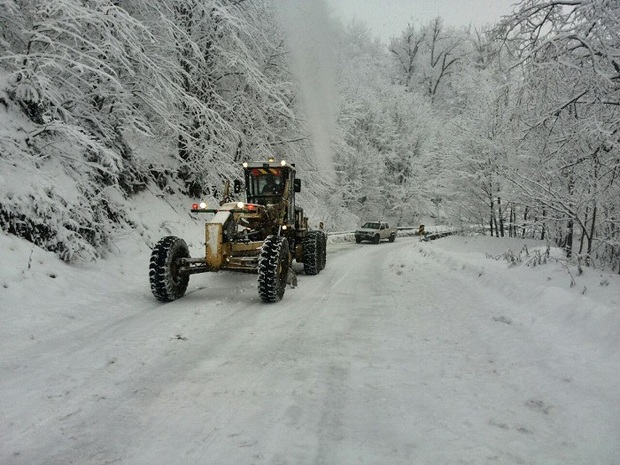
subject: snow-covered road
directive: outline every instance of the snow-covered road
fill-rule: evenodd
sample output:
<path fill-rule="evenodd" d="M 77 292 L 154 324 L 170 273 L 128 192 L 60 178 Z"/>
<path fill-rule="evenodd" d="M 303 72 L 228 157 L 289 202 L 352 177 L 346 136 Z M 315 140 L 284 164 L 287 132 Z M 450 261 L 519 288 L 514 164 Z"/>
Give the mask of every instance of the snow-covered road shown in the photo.
<path fill-rule="evenodd" d="M 54 287 L 38 289 L 27 277 L 4 288 L 3 300 L 9 307 L 0 363 L 0 464 L 22 465 L 321 464 L 620 464 L 620 419 L 617 337 L 587 337 L 574 322 L 554 322 L 554 302 L 563 292 L 537 286 L 532 270 L 507 269 L 504 263 L 487 259 L 488 265 L 449 250 L 462 247 L 463 237 L 422 244 L 413 238 L 400 238 L 392 244 L 330 244 L 327 267 L 317 276 L 305 276 L 299 267 L 299 287 L 287 290 L 283 302 L 269 305 L 259 302 L 254 275 L 227 273 L 192 276 L 187 296 L 171 304 L 160 304 L 151 297 L 146 282 L 146 264 L 120 261 L 80 273 L 56 263 Z M 40 313 L 16 304 L 21 301 L 40 306 Z"/>

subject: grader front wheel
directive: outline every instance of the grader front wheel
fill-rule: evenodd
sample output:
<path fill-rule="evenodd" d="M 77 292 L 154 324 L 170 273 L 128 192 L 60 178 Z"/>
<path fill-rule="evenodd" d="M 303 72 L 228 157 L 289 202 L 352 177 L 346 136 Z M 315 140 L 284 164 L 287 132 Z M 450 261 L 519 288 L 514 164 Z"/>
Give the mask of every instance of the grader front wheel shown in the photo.
<path fill-rule="evenodd" d="M 261 249 L 258 265 L 258 287 L 259 295 L 264 302 L 271 303 L 280 301 L 284 295 L 289 266 L 289 248 L 287 239 L 280 236 L 268 236 L 265 240 Z"/>
<path fill-rule="evenodd" d="M 179 274 L 179 259 L 190 257 L 189 251 L 187 245 L 184 240 L 173 236 L 168 236 L 161 239 L 155 246 L 152 251 L 149 269 L 149 277 L 151 290 L 154 296 L 159 300 L 165 302 L 169 302 L 178 299 L 184 295 L 188 286 L 189 276 Z"/>

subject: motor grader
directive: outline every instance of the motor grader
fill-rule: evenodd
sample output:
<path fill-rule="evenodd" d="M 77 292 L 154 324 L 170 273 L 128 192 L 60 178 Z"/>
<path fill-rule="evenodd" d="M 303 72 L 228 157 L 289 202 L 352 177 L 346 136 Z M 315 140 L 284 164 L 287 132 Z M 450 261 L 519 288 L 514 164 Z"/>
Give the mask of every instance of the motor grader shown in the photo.
<path fill-rule="evenodd" d="M 279 162 L 271 159 L 263 162 L 243 162 L 244 183 L 235 179 L 232 193 L 228 182 L 224 191 L 224 200 L 215 208 L 210 208 L 205 202 L 192 205 L 191 212 L 197 214 L 208 214 L 210 218 L 205 223 L 205 257 L 191 258 L 188 247 L 183 239 L 173 236 L 163 237 L 152 250 L 149 271 L 150 285 L 153 295 L 160 301 L 168 302 L 182 297 L 186 291 L 191 274 L 224 270 L 258 273 L 258 294 L 264 302 L 278 302 L 283 298 L 287 282 L 297 282 L 292 266 L 293 259 L 303 264 L 304 274 L 317 275 L 326 266 L 326 234 L 321 230 L 310 230 L 303 209 L 295 204 L 295 194 L 301 191 L 301 180 L 296 178 L 295 166 L 283 160 Z M 243 196 L 243 183 L 245 187 L 245 200 L 232 201 L 233 196 Z"/>

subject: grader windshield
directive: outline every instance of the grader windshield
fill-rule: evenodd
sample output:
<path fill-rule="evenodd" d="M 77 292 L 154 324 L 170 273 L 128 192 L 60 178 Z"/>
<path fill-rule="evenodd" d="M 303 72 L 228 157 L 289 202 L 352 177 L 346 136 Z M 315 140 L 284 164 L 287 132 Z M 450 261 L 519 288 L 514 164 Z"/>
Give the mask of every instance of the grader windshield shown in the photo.
<path fill-rule="evenodd" d="M 282 168 L 271 168 L 254 168 L 248 169 L 247 184 L 247 192 L 248 202 L 255 203 L 277 203 L 283 195 L 286 181 L 286 170 Z"/>

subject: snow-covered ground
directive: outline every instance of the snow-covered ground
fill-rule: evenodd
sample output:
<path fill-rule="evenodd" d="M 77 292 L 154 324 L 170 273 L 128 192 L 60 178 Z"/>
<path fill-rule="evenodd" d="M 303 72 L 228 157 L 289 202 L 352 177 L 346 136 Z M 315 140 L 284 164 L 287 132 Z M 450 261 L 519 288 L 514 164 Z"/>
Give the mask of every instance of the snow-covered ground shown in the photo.
<path fill-rule="evenodd" d="M 150 294 L 147 272 L 150 246 L 159 236 L 173 233 L 186 237 L 195 256 L 201 253 L 202 228 L 177 206 L 162 202 L 134 212 L 141 235 L 118 238 L 116 254 L 96 263 L 69 266 L 14 236 L 0 235 L 3 264 L 0 271 L 0 464 L 7 465 L 334 464 L 576 464 L 618 465 L 620 460 L 620 276 L 588 268 L 582 275 L 556 261 L 531 266 L 545 246 L 537 241 L 480 237 L 449 237 L 428 243 L 408 236 L 380 245 L 330 242 L 327 267 L 318 276 L 305 276 L 297 264 L 299 287 L 287 290 L 282 302 L 269 305 L 259 302 L 254 275 L 226 273 L 192 276 L 187 296 L 168 304 L 158 303 Z M 505 258 L 520 255 L 521 261 L 513 264 Z M 176 216 L 188 221 L 168 221 Z"/>

